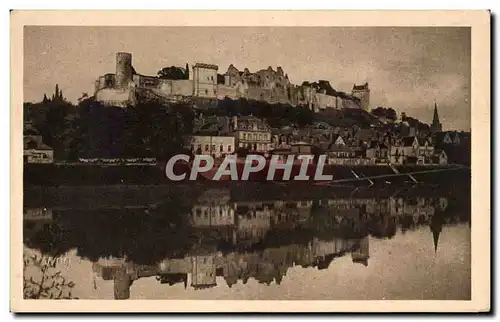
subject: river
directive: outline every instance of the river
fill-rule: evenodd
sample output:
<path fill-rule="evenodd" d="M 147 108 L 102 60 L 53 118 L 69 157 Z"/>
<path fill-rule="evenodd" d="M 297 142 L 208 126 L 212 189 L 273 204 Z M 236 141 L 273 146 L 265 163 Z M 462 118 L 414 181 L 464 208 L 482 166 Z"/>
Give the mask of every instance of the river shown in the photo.
<path fill-rule="evenodd" d="M 211 184 L 183 185 L 162 186 L 28 187 L 24 194 L 24 236 L 26 297 L 37 298 L 126 299 L 316 300 L 469 300 L 471 296 L 470 234 L 471 230 L 469 188 L 457 187 L 453 190 L 430 186 L 305 188 L 301 186 Z M 44 289 L 37 287 L 43 280 Z"/>

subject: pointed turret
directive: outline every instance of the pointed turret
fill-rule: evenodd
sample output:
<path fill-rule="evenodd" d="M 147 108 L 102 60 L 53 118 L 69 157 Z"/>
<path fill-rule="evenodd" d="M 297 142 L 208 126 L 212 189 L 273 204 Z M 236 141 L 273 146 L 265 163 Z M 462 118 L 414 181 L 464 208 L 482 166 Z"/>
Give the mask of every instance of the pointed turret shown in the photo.
<path fill-rule="evenodd" d="M 433 119 L 431 127 L 432 132 L 436 133 L 437 132 L 441 132 L 442 130 L 442 125 L 439 120 L 439 117 L 437 107 L 437 103 L 435 103 L 434 113 L 433 115 Z"/>

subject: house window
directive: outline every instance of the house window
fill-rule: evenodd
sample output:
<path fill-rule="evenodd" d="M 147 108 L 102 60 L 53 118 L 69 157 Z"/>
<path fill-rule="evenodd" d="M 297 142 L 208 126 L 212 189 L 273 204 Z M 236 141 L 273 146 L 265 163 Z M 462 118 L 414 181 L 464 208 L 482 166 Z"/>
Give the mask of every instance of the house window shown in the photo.
<path fill-rule="evenodd" d="M 215 145 L 212 145 L 211 150 L 211 151 L 215 151 L 216 150 Z"/>
<path fill-rule="evenodd" d="M 207 145 L 209 144 L 205 145 L 205 151 L 209 151 L 209 145 Z"/>
<path fill-rule="evenodd" d="M 223 152 L 223 146 L 221 143 L 220 148 L 220 152 Z"/>
<path fill-rule="evenodd" d="M 205 89 L 205 94 L 208 95 L 208 89 Z"/>
<path fill-rule="evenodd" d="M 227 150 L 228 152 L 232 152 L 231 151 L 232 146 L 230 145 L 228 145 Z"/>

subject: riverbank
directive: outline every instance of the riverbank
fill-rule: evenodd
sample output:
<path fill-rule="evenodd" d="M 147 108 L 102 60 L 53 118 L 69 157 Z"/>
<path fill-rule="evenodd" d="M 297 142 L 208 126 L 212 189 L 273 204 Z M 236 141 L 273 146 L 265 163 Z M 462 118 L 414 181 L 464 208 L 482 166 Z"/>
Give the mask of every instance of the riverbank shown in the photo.
<path fill-rule="evenodd" d="M 165 176 L 165 170 L 163 164 L 134 165 L 60 164 L 25 164 L 23 176 L 25 186 L 52 186 L 107 185 L 159 185 L 172 182 Z M 364 185 L 374 183 L 394 184 L 407 183 L 447 184 L 451 181 L 470 182 L 470 168 L 456 165 L 356 165 L 352 166 L 344 165 L 333 165 L 333 183 L 344 184 L 359 184 Z M 174 169 L 175 173 L 179 174 L 187 170 L 180 164 Z M 371 178 L 371 180 L 358 180 L 364 178 Z M 412 174 L 411 176 L 402 174 Z"/>

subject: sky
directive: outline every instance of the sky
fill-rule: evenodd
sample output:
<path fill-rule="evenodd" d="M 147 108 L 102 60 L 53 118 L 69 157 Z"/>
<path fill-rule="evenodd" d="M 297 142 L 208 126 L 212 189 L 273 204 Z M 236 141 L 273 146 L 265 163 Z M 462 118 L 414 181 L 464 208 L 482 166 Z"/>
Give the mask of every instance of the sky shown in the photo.
<path fill-rule="evenodd" d="M 24 32 L 24 100 L 32 102 L 42 101 L 43 94 L 52 95 L 56 82 L 62 90 L 65 97 L 74 103 L 84 92 L 93 95 L 94 80 L 106 73 L 115 73 L 115 52 L 132 52 L 132 63 L 137 72 L 146 75 L 155 75 L 161 68 L 174 65 L 180 67 L 198 62 L 217 64 L 222 75 L 231 63 L 241 71 L 246 67 L 252 72 L 272 66 L 274 70 L 280 65 L 293 84 L 300 84 L 304 81 L 328 80 L 335 89 L 350 93 L 353 85 L 368 82 L 370 89 L 370 108 L 381 106 L 394 108 L 398 114 L 402 112 L 428 123 L 432 121 L 434 102 L 438 105 L 439 116 L 444 130 L 470 130 L 471 43 L 470 28 L 466 27 L 219 27 L 118 27 L 26 26 Z"/>

